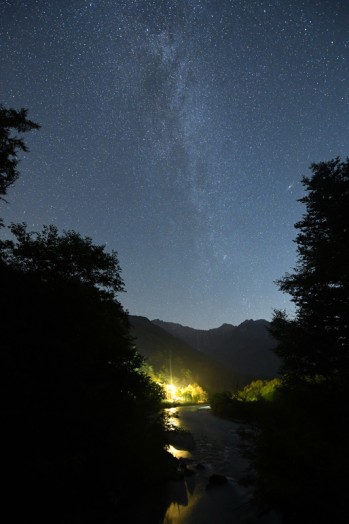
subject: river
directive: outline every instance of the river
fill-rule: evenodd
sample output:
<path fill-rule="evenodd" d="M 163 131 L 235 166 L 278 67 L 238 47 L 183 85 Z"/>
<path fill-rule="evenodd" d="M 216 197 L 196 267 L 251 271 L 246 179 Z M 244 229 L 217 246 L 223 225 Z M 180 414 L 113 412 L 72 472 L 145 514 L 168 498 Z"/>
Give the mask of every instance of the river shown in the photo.
<path fill-rule="evenodd" d="M 171 446 L 169 451 L 179 458 L 184 458 L 189 467 L 194 473 L 189 476 L 185 476 L 183 481 L 172 481 L 165 487 L 164 494 L 166 502 L 164 514 L 155 524 L 250 524 L 254 523 L 265 524 L 278 524 L 280 520 L 276 514 L 272 513 L 262 516 L 258 516 L 256 507 L 254 506 L 250 489 L 241 486 L 238 481 L 249 464 L 241 453 L 238 431 L 242 425 L 214 416 L 208 406 L 185 407 L 171 408 L 170 413 L 172 422 L 182 428 L 191 432 L 196 443 L 192 450 L 181 450 Z M 209 477 L 214 474 L 223 475 L 227 478 L 227 483 L 220 485 L 209 485 Z"/>

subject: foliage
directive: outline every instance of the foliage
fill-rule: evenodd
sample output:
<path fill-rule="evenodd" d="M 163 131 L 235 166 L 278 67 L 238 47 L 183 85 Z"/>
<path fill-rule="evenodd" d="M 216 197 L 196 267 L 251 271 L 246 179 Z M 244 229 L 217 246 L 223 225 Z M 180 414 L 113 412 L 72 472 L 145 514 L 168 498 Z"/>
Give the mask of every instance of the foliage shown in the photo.
<path fill-rule="evenodd" d="M 126 495 L 129 483 L 141 482 L 143 487 L 160 475 L 165 463 L 165 431 L 161 412 L 162 390 L 141 370 L 143 359 L 137 352 L 129 335 L 128 317 L 115 297 L 116 292 L 123 289 L 117 257 L 74 232 L 66 232 L 61 235 L 51 226 L 36 234 L 27 233 L 24 226 L 11 226 L 17 240 L 1 242 L 0 288 L 1 347 L 0 382 L 3 389 L 1 414 L 7 459 L 2 465 L 13 493 L 19 493 L 28 514 L 51 509 L 49 521 L 61 521 L 65 514 L 99 506 L 108 507 L 110 492 L 120 500 Z"/>
<path fill-rule="evenodd" d="M 262 399 L 267 400 L 272 400 L 275 395 L 277 387 L 281 385 L 281 380 L 276 378 L 271 380 L 257 380 L 253 381 L 237 392 L 234 396 L 235 399 L 246 402 L 250 402 L 257 401 Z"/>
<path fill-rule="evenodd" d="M 104 251 L 105 247 L 100 245 L 94 245 L 91 238 L 87 237 L 83 238 L 77 231 L 65 231 L 60 236 L 57 228 L 52 225 L 44 227 L 42 232 L 27 232 L 26 224 L 22 224 L 11 224 L 10 229 L 16 240 L 0 241 L 0 256 L 4 263 L 21 272 L 29 274 L 36 274 L 44 281 L 61 280 L 74 282 L 94 287 L 104 291 L 105 296 L 111 298 L 124 289 L 120 273 L 120 268 L 116 252 L 108 253 Z"/>
<path fill-rule="evenodd" d="M 255 422 L 261 419 L 270 408 L 271 401 L 275 399 L 278 393 L 281 382 L 280 379 L 274 379 L 270 380 L 256 380 L 251 382 L 242 389 L 232 393 L 227 391 L 211 395 L 209 400 L 213 412 L 218 415 L 231 419 L 249 422 Z"/>
<path fill-rule="evenodd" d="M 311 384 L 304 383 L 296 388 L 282 390 L 258 420 L 259 430 L 255 426 L 249 434 L 249 447 L 247 455 L 251 460 L 257 475 L 254 485 L 256 498 L 262 507 L 276 509 L 283 517 L 283 522 L 296 524 L 306 522 L 345 522 L 347 517 L 347 487 L 349 483 L 349 452 L 347 444 L 347 435 L 349 430 L 348 389 L 344 392 L 342 387 L 338 390 L 336 386 L 329 388 L 325 383 Z M 346 401 L 341 400 L 342 395 Z"/>
<path fill-rule="evenodd" d="M 41 127 L 37 124 L 27 118 L 27 110 L 22 108 L 18 112 L 14 109 L 7 109 L 0 104 L 0 198 L 2 200 L 8 189 L 17 179 L 19 175 L 17 167 L 18 163 L 17 155 L 19 151 L 28 151 L 23 139 L 16 135 L 12 135 L 13 130 L 19 133 L 24 133 Z"/>
<path fill-rule="evenodd" d="M 346 438 L 349 427 L 349 394 L 348 383 L 349 361 L 349 214 L 349 159 L 345 163 L 337 159 L 328 162 L 311 165 L 313 176 L 302 179 L 307 193 L 300 201 L 306 205 L 306 212 L 296 227 L 299 231 L 297 238 L 298 262 L 293 274 L 286 274 L 279 282 L 279 289 L 290 294 L 296 306 L 295 318 L 289 319 L 285 312 L 275 311 L 270 333 L 279 341 L 276 351 L 283 361 L 281 386 L 271 406 L 258 421 L 260 429 L 255 432 L 251 441 L 250 454 L 256 473 L 256 494 L 263 506 L 272 507 L 280 511 L 285 522 L 294 523 L 313 521 L 344 522 L 347 514 L 346 492 L 349 481 L 349 456 Z"/>
<path fill-rule="evenodd" d="M 164 392 L 142 371 L 143 359 L 137 352 L 129 333 L 128 317 L 116 297 L 124 289 L 116 252 L 106 253 L 103 246 L 94 245 L 91 239 L 73 231 L 65 231 L 61 236 L 55 226 L 45 226 L 41 233 L 27 232 L 26 224 L 12 224 L 10 228 L 15 240 L 0 240 L 0 324 L 1 334 L 0 363 L 2 447 L 5 452 L 1 464 L 7 490 L 3 497 L 14 521 L 86 522 L 92 513 L 94 520 L 101 522 L 120 516 L 125 498 L 134 496 L 134 486 L 144 488 L 163 478 L 167 470 L 177 468 L 174 459 L 163 449 L 166 442 L 165 423 L 161 408 Z M 0 105 L 0 200 L 6 193 L 8 188 L 18 177 L 18 151 L 28 151 L 23 139 L 11 133 L 22 133 L 41 127 L 27 118 L 27 110 L 6 109 Z"/>
<path fill-rule="evenodd" d="M 186 386 L 180 388 L 180 395 L 184 402 L 202 403 L 207 401 L 207 394 L 201 386 L 196 383 L 192 383 L 194 384 L 189 384 Z"/>
<path fill-rule="evenodd" d="M 167 401 L 179 403 L 201 403 L 207 401 L 207 393 L 200 385 L 194 382 L 186 385 L 178 386 L 175 385 L 183 382 L 191 378 L 191 374 L 189 370 L 182 369 L 183 373 L 180 379 L 175 377 L 170 377 L 164 370 L 156 373 L 153 368 L 148 362 L 144 362 L 141 368 L 142 372 L 149 376 L 152 380 L 163 388 L 164 394 Z"/>
<path fill-rule="evenodd" d="M 229 418 L 234 418 L 233 412 L 234 412 L 233 394 L 229 391 L 225 391 L 221 392 L 216 392 L 209 395 L 209 403 L 213 412 L 217 415 Z"/>
<path fill-rule="evenodd" d="M 298 254 L 298 262 L 293 274 L 288 274 L 279 281 L 280 290 L 290 294 L 296 306 L 296 317 L 290 320 L 284 312 L 276 311 L 271 328 L 272 335 L 280 342 L 276 351 L 283 361 L 283 373 L 288 382 L 311 379 L 318 375 L 323 376 L 330 380 L 347 379 L 349 371 L 349 325 L 348 320 L 349 298 L 349 160 L 341 162 L 338 158 L 327 163 L 313 164 L 311 168 L 314 175 L 310 178 L 304 176 L 303 181 L 307 194 L 300 201 L 306 205 L 306 213 L 296 227 L 299 231 L 296 239 Z"/>

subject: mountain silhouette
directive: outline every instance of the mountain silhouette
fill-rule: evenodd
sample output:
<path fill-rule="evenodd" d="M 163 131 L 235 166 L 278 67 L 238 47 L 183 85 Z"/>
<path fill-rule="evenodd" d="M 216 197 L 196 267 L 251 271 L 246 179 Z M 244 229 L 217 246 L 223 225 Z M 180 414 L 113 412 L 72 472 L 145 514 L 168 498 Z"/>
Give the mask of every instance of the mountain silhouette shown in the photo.
<path fill-rule="evenodd" d="M 160 327 L 172 335 L 185 342 L 197 350 L 222 364 L 228 369 L 239 375 L 248 376 L 252 378 L 268 379 L 276 377 L 280 366 L 280 361 L 273 351 L 277 343 L 272 337 L 268 330 L 269 323 L 265 320 L 247 320 L 237 326 L 226 324 L 210 330 L 200 330 L 174 323 L 166 322 L 157 319 L 152 321 L 155 325 Z"/>
<path fill-rule="evenodd" d="M 145 317 L 137 316 L 130 316 L 131 332 L 135 339 L 135 344 L 140 354 L 144 356 L 148 364 L 152 366 L 156 373 L 162 373 L 168 376 L 172 374 L 181 385 L 187 385 L 191 382 L 196 382 L 208 391 L 234 390 L 248 382 L 248 378 L 230 369 L 226 369 L 220 362 L 193 347 L 183 340 L 173 335 L 166 330 L 152 322 Z"/>
<path fill-rule="evenodd" d="M 190 382 L 196 382 L 209 391 L 235 390 L 242 387 L 255 378 L 266 379 L 277 377 L 280 361 L 272 350 L 276 343 L 268 331 L 269 323 L 265 320 L 247 320 L 237 326 L 226 324 L 210 330 L 200 330 L 174 323 L 162 321 L 158 319 L 151 321 L 147 317 L 135 316 L 130 316 L 131 330 L 137 349 L 146 359 L 147 363 L 153 367 L 155 373 L 161 373 L 169 377 L 172 375 L 180 385 L 186 385 Z"/>

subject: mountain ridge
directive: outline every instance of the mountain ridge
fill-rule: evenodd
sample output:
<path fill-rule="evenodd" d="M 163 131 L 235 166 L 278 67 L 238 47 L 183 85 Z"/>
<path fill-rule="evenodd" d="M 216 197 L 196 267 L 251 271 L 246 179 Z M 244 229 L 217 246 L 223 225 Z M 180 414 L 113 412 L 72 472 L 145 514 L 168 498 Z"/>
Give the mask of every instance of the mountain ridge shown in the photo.
<path fill-rule="evenodd" d="M 228 370 L 213 358 L 197 350 L 184 341 L 172 335 L 165 330 L 153 323 L 145 317 L 137 316 L 129 316 L 131 327 L 131 332 L 135 339 L 135 345 L 140 354 L 145 357 L 148 364 L 151 365 L 156 373 L 173 374 L 180 381 L 184 380 L 184 377 L 190 381 L 195 381 L 208 390 L 213 391 L 217 391 L 227 389 L 233 390 L 243 383 L 247 383 L 248 378 L 236 373 L 232 370 Z"/>
<path fill-rule="evenodd" d="M 276 344 L 267 330 L 269 322 L 263 319 L 255 320 L 247 320 L 236 326 L 229 324 L 223 324 L 217 328 L 213 328 L 206 330 L 200 330 L 172 322 L 166 322 L 159 319 L 151 320 L 143 316 L 130 316 L 131 332 L 134 337 L 137 349 L 154 371 L 169 376 L 170 372 L 180 383 L 185 380 L 194 381 L 211 391 L 234 390 L 243 386 L 255 379 L 264 379 L 275 378 L 278 374 L 280 362 L 278 358 L 271 350 Z"/>
<path fill-rule="evenodd" d="M 222 324 L 220 327 L 206 330 L 199 330 L 171 322 L 167 322 L 157 319 L 152 322 L 171 334 L 187 343 L 199 351 L 213 358 L 237 373 L 263 379 L 273 378 L 277 376 L 280 365 L 280 360 L 272 351 L 276 344 L 268 330 L 269 322 L 263 319 L 247 319 L 237 326 L 230 324 Z"/>

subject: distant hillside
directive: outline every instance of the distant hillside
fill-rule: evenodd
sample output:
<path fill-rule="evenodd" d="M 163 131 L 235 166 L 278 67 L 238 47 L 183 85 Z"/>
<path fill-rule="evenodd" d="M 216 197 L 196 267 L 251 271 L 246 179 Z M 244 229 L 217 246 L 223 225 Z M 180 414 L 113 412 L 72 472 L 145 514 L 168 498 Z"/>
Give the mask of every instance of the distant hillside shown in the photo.
<path fill-rule="evenodd" d="M 151 321 L 156 325 L 214 359 L 236 373 L 244 375 L 248 375 L 252 378 L 272 378 L 276 376 L 281 362 L 272 350 L 276 344 L 267 329 L 269 323 L 265 320 L 247 320 L 238 326 L 224 324 L 218 328 L 207 330 L 198 330 L 178 324 L 156 320 Z"/>
<path fill-rule="evenodd" d="M 183 326 L 179 324 L 170 322 L 167 322 L 157 319 L 152 321 L 155 324 L 174 336 L 184 341 L 201 352 L 209 354 L 211 353 L 213 348 L 224 347 L 229 342 L 232 332 L 237 328 L 230 324 L 224 324 L 217 328 L 206 330 L 195 329 L 187 326 Z"/>
<path fill-rule="evenodd" d="M 152 366 L 155 372 L 165 371 L 169 375 L 171 365 L 172 373 L 179 381 L 183 380 L 183 386 L 188 383 L 187 375 L 207 390 L 214 391 L 233 390 L 248 382 L 248 378 L 227 369 L 214 359 L 192 347 L 187 343 L 172 335 L 146 318 L 138 316 L 130 316 L 131 332 L 135 338 L 135 344 L 139 352 L 146 358 L 148 363 Z"/>

